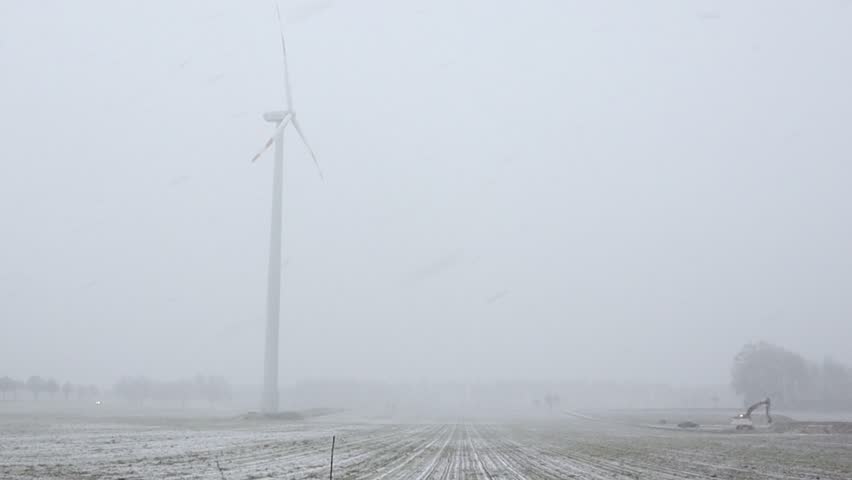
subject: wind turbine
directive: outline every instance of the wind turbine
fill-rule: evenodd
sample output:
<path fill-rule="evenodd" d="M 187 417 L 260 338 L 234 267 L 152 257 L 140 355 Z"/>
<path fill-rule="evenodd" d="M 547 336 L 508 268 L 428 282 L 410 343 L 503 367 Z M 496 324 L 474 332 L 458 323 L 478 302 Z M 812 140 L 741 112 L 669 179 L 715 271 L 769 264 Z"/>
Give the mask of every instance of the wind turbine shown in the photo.
<path fill-rule="evenodd" d="M 287 61 L 287 53 L 280 11 L 276 0 L 275 5 L 281 40 L 284 72 L 285 109 L 266 112 L 263 116 L 265 121 L 276 124 L 276 128 L 263 147 L 252 159 L 253 163 L 259 158 L 274 144 L 273 192 L 271 214 L 270 246 L 268 270 L 267 313 L 264 364 L 264 385 L 261 410 L 266 414 L 276 413 L 278 409 L 278 364 L 281 276 L 283 189 L 284 161 L 283 157 L 284 135 L 286 128 L 291 125 L 308 151 L 322 180 L 323 175 L 314 152 L 308 143 L 297 119 L 293 104 Z"/>

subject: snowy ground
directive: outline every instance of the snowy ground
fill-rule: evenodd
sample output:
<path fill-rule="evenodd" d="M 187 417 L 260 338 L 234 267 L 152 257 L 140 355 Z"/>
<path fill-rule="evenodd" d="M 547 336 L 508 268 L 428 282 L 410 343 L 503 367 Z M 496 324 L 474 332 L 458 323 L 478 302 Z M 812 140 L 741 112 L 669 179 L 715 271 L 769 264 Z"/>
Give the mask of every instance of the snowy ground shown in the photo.
<path fill-rule="evenodd" d="M 477 421 L 367 422 L 341 416 L 294 423 L 271 422 L 230 418 L 52 417 L 13 414 L 0 416 L 0 479 L 115 479 L 206 478 L 210 479 L 327 478 L 331 436 L 336 434 L 335 479 L 506 479 L 625 478 L 852 479 L 852 435 L 691 432 L 650 428 L 650 417 L 633 424 L 623 415 L 609 419 L 590 415 L 560 416 L 548 419 L 490 422 Z"/>

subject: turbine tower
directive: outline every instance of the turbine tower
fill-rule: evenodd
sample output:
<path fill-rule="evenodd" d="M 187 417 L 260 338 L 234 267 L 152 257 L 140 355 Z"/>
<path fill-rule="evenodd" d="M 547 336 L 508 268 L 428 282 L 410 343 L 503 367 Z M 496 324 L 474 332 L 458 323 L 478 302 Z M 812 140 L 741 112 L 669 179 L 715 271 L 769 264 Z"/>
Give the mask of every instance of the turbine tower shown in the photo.
<path fill-rule="evenodd" d="M 264 120 L 276 124 L 276 128 L 263 147 L 253 158 L 253 163 L 274 144 L 273 189 L 271 215 L 270 243 L 268 275 L 267 307 L 264 364 L 264 385 L 261 409 L 265 414 L 277 413 L 279 404 L 278 379 L 279 325 L 280 317 L 281 281 L 283 194 L 284 168 L 284 134 L 287 127 L 291 124 L 307 149 L 322 180 L 323 176 L 316 157 L 300 127 L 293 106 L 287 62 L 287 54 L 279 7 L 275 1 L 276 12 L 281 38 L 284 73 L 285 109 L 267 112 L 263 116 Z"/>

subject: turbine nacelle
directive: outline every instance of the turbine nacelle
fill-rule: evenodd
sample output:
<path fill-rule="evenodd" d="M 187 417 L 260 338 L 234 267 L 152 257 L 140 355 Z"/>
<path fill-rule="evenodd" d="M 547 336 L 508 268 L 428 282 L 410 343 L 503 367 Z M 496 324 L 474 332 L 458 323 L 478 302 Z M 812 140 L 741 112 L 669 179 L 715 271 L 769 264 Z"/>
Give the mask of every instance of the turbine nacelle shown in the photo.
<path fill-rule="evenodd" d="M 263 119 L 268 122 L 273 123 L 280 123 L 284 121 L 286 117 L 293 114 L 288 110 L 277 110 L 275 111 L 270 111 L 263 114 Z"/>
<path fill-rule="evenodd" d="M 277 125 L 274 131 L 257 154 L 250 160 L 254 162 L 262 156 L 275 142 L 283 133 L 288 126 L 292 125 L 310 155 L 319 175 L 320 179 L 324 181 L 324 176 L 315 154 L 301 128 L 296 118 L 295 113 L 289 110 L 277 110 L 264 113 L 263 117 L 266 121 Z"/>

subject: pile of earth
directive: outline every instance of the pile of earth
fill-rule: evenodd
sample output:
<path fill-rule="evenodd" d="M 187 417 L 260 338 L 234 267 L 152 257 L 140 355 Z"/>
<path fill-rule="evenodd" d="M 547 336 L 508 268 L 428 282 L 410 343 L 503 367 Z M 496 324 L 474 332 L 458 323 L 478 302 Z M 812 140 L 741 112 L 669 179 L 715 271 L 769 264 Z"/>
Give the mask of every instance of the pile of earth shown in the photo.
<path fill-rule="evenodd" d="M 780 433 L 786 433 L 825 434 L 852 434 L 852 422 L 812 421 L 814 422 L 802 421 L 775 421 L 772 426 L 772 431 Z"/>
<path fill-rule="evenodd" d="M 285 411 L 274 413 L 266 413 L 250 412 L 240 417 L 243 420 L 268 420 L 297 421 L 339 413 L 343 411 L 342 409 L 324 408 L 314 408 L 300 411 Z"/>

